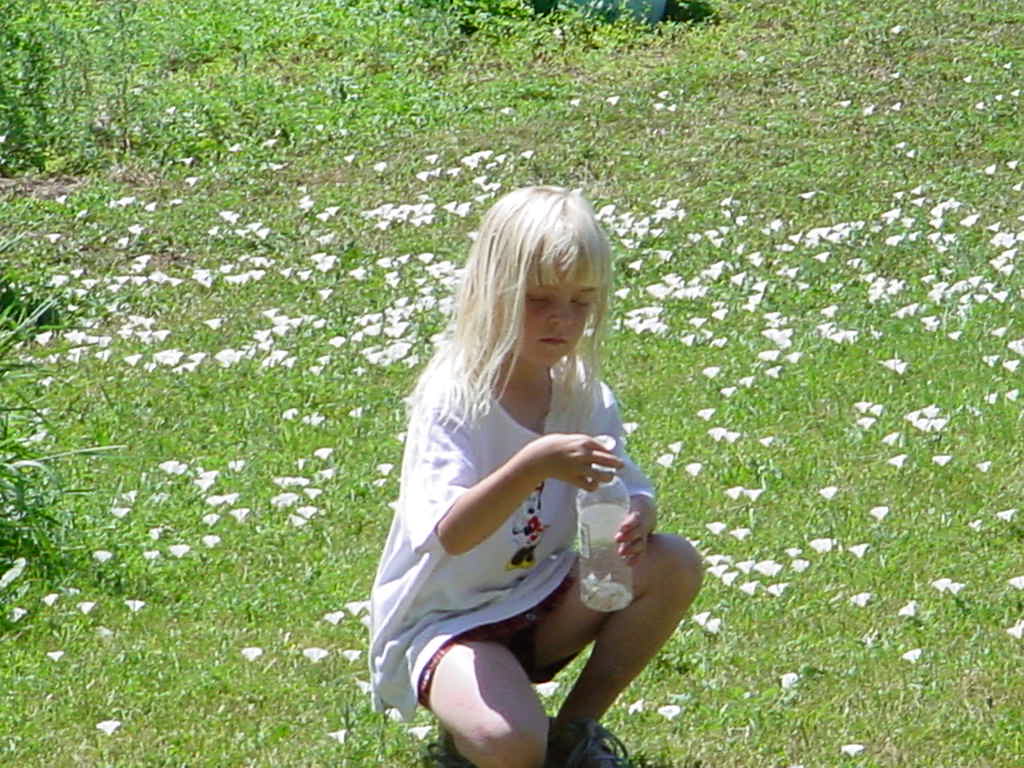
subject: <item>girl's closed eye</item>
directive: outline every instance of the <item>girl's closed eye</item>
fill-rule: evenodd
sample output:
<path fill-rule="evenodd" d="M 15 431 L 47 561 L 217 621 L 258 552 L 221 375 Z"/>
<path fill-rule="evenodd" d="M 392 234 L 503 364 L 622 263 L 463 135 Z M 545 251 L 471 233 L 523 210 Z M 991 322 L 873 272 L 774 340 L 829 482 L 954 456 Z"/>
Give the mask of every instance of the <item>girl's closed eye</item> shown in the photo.
<path fill-rule="evenodd" d="M 568 299 L 571 303 L 589 305 L 598 289 L 589 286 L 583 288 L 538 286 L 528 290 L 526 296 L 527 300 L 533 302 L 552 301 L 558 298 Z"/>

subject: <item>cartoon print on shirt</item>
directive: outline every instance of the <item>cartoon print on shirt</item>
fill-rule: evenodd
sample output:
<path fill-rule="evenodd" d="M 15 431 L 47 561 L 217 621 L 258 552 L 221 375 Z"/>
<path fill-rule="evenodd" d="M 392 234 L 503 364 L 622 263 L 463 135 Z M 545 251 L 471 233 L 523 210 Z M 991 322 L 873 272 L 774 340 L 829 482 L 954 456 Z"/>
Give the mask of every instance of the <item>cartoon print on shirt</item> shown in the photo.
<path fill-rule="evenodd" d="M 543 482 L 531 494 L 516 512 L 516 519 L 512 529 L 515 542 L 518 548 L 506 567 L 508 570 L 532 568 L 535 563 L 534 552 L 542 537 L 544 531 L 548 526 L 544 525 L 540 517 L 541 507 L 541 495 L 543 488 Z"/>

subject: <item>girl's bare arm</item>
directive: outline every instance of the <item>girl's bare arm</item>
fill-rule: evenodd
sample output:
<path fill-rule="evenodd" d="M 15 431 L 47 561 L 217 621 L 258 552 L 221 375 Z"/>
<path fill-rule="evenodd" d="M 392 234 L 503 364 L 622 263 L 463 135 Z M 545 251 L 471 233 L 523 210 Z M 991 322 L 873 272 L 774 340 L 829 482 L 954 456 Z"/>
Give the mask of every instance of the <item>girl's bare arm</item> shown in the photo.
<path fill-rule="evenodd" d="M 437 534 L 446 553 L 458 555 L 468 552 L 496 531 L 536 488 L 548 478 L 558 479 L 580 488 L 593 488 L 597 484 L 590 467 L 595 464 L 615 468 L 623 466 L 621 460 L 588 435 L 551 434 L 537 439 L 528 444 L 505 463 L 460 496 L 436 526 Z"/>

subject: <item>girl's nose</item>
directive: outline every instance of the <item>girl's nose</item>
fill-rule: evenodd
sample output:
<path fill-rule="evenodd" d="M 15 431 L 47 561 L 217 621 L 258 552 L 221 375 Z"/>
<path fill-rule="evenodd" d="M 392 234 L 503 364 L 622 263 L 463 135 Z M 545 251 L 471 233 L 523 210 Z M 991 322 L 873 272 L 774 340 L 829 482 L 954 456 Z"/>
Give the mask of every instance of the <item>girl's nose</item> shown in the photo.
<path fill-rule="evenodd" d="M 562 322 L 571 318 L 571 305 L 567 302 L 557 302 L 552 305 L 549 317 L 557 322 Z"/>

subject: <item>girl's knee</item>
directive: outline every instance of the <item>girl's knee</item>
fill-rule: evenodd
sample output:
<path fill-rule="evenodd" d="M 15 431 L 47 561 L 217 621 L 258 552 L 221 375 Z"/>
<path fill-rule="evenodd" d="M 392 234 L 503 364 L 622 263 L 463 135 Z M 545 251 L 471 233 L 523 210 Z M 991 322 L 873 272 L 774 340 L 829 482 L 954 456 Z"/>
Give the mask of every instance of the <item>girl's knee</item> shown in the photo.
<path fill-rule="evenodd" d="M 670 534 L 651 534 L 648 541 L 647 553 L 650 558 L 648 569 L 648 588 L 655 591 L 673 593 L 685 599 L 687 606 L 700 590 L 703 580 L 703 568 L 700 556 L 690 542 L 684 538 Z"/>
<path fill-rule="evenodd" d="M 506 647 L 488 642 L 455 643 L 442 658 L 435 671 L 430 693 L 430 707 L 442 726 L 451 736 L 458 751 L 467 759 L 481 768 L 515 767 L 538 768 L 543 764 L 548 730 L 547 717 L 521 665 Z"/>
<path fill-rule="evenodd" d="M 540 768 L 544 763 L 547 741 L 547 733 L 524 727 L 519 727 L 500 719 L 477 724 L 460 737 L 455 737 L 456 745 L 464 756 L 471 757 L 476 765 L 482 768 L 492 766 L 503 768 Z"/>

